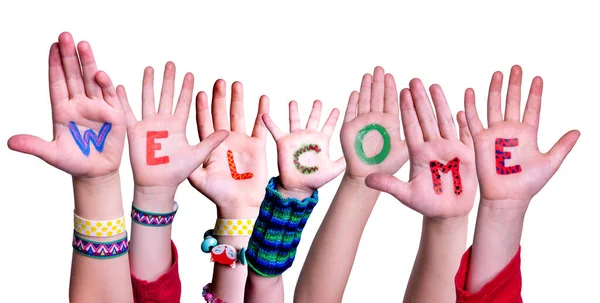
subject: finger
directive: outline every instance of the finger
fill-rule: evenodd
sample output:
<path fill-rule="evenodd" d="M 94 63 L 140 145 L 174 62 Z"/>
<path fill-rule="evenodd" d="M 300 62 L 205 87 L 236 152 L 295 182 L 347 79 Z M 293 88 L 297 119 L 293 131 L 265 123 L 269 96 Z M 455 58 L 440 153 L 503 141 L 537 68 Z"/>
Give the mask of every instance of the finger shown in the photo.
<path fill-rule="evenodd" d="M 135 116 L 128 101 L 128 100 L 125 88 L 121 85 L 118 85 L 116 91 L 117 95 L 120 101 L 121 105 L 123 109 L 126 120 L 126 126 L 129 127 L 138 121 L 137 120 Z"/>
<path fill-rule="evenodd" d="M 440 133 L 429 98 L 421 80 L 415 78 L 409 82 L 410 91 L 418 119 L 423 133 L 423 137 L 425 141 L 431 140 L 440 137 Z"/>
<path fill-rule="evenodd" d="M 194 81 L 194 77 L 192 73 L 187 73 L 184 78 L 182 85 L 181 91 L 178 99 L 174 114 L 176 116 L 182 121 L 185 126 L 188 120 L 193 95 Z"/>
<path fill-rule="evenodd" d="M 142 88 L 142 119 L 146 119 L 154 116 L 156 112 L 154 100 L 154 88 L 153 84 L 154 78 L 154 71 L 152 67 L 149 66 L 145 68 L 144 72 Z"/>
<path fill-rule="evenodd" d="M 541 100 L 543 88 L 543 81 L 541 77 L 537 76 L 533 79 L 531 86 L 523 117 L 523 123 L 533 126 L 537 130 L 539 125 L 540 117 L 541 104 Z"/>
<path fill-rule="evenodd" d="M 322 132 L 328 136 L 331 136 L 339 117 L 340 111 L 336 108 L 334 108 L 331 112 L 323 127 L 321 131 Z"/>
<path fill-rule="evenodd" d="M 98 99 L 102 98 L 102 92 L 100 87 L 95 80 L 95 75 L 98 71 L 94 57 L 91 47 L 89 43 L 85 41 L 78 42 L 78 52 L 81 60 L 81 64 L 83 72 L 83 79 L 86 93 L 88 97 Z"/>
<path fill-rule="evenodd" d="M 266 127 L 273 137 L 276 142 L 284 135 L 282 131 L 280 129 L 269 116 L 268 114 L 264 114 L 263 116 L 262 114 L 262 119 Z"/>
<path fill-rule="evenodd" d="M 56 150 L 55 146 L 52 142 L 48 142 L 38 137 L 30 135 L 16 135 L 11 137 L 8 141 L 8 147 L 12 150 L 23 153 L 29 154 L 37 157 L 50 164 L 51 165 L 56 166 Z"/>
<path fill-rule="evenodd" d="M 580 136 L 580 132 L 576 130 L 571 130 L 561 137 L 558 141 L 550 150 L 546 155 L 550 160 L 551 165 L 550 166 L 553 172 L 556 172 L 566 157 L 570 152 L 576 143 Z"/>
<path fill-rule="evenodd" d="M 358 116 L 366 114 L 370 112 L 370 102 L 371 94 L 372 78 L 371 74 L 365 74 L 362 79 L 358 103 Z"/>
<path fill-rule="evenodd" d="M 253 137 L 260 138 L 265 142 L 266 140 L 266 133 L 267 129 L 262 119 L 262 116 L 269 113 L 269 98 L 264 95 L 260 97 L 258 108 L 258 112 L 256 117 L 254 126 L 252 134 Z"/>
<path fill-rule="evenodd" d="M 346 110 L 344 120 L 344 122 L 349 122 L 356 118 L 357 112 L 357 106 L 359 98 L 359 94 L 357 91 L 353 91 L 350 96 L 349 99 Z"/>
<path fill-rule="evenodd" d="M 198 132 L 200 140 L 204 140 L 208 135 L 214 133 L 213 125 L 211 121 L 211 116 L 208 104 L 208 98 L 205 92 L 201 91 L 197 94 L 196 101 L 196 119 Z"/>
<path fill-rule="evenodd" d="M 231 130 L 235 132 L 246 134 L 245 119 L 244 114 L 243 91 L 243 86 L 241 82 L 236 81 L 232 85 L 231 110 L 230 109 Z"/>
<path fill-rule="evenodd" d="M 457 114 L 457 119 L 459 127 L 459 131 L 460 139 L 461 142 L 468 146 L 473 146 L 473 139 L 469 130 L 465 113 L 464 111 L 459 111 Z"/>
<path fill-rule="evenodd" d="M 375 112 L 383 112 L 384 106 L 385 84 L 384 86 L 385 73 L 383 67 L 377 66 L 374 70 L 373 76 L 373 80 L 371 92 L 371 98 L 370 111 Z"/>
<path fill-rule="evenodd" d="M 289 102 L 289 119 L 290 133 L 301 130 L 300 121 L 298 110 L 298 106 L 297 102 L 293 100 Z"/>
<path fill-rule="evenodd" d="M 332 169 L 335 177 L 336 176 L 337 176 L 343 172 L 346 168 L 346 162 L 344 157 L 342 157 L 338 159 L 332 164 Z"/>
<path fill-rule="evenodd" d="M 229 136 L 229 132 L 225 130 L 218 130 L 207 137 L 198 144 L 193 147 L 195 153 L 193 158 L 194 162 L 193 163 L 196 168 L 200 166 L 213 151 L 216 148 Z"/>
<path fill-rule="evenodd" d="M 435 84 L 430 87 L 430 91 L 435 109 L 438 123 L 439 130 L 442 137 L 448 139 L 458 139 L 456 126 L 454 122 L 453 117 L 442 89 L 439 85 Z"/>
<path fill-rule="evenodd" d="M 521 94 L 522 74 L 522 70 L 520 66 L 516 65 L 512 67 L 511 72 L 509 80 L 506 103 L 505 114 L 505 121 L 513 121 L 520 122 L 520 108 Z"/>
<path fill-rule="evenodd" d="M 496 123 L 503 121 L 502 117 L 501 102 L 501 94 L 503 78 L 503 74 L 498 71 L 492 75 L 492 79 L 490 85 L 488 95 L 488 111 L 487 115 L 488 123 L 488 127 L 489 127 Z"/>
<path fill-rule="evenodd" d="M 405 88 L 406 89 L 401 90 L 400 97 L 400 111 L 402 123 L 406 139 L 407 144 L 411 149 L 419 144 L 424 142 L 423 133 L 421 129 L 415 108 L 410 90 Z"/>
<path fill-rule="evenodd" d="M 122 108 L 120 104 L 119 99 L 116 93 L 116 91 L 110 78 L 104 71 L 100 71 L 96 73 L 95 80 L 99 85 L 101 89 L 103 98 L 109 105 L 115 108 L 120 109 Z"/>
<path fill-rule="evenodd" d="M 85 93 L 84 85 L 79 60 L 73 39 L 73 38 L 69 33 L 65 32 L 59 36 L 59 47 L 63 69 L 64 70 L 68 89 L 70 98 Z"/>
<path fill-rule="evenodd" d="M 472 136 L 476 136 L 479 132 L 483 130 L 483 126 L 478 115 L 476 107 L 475 96 L 473 89 L 469 88 L 465 91 L 464 104 L 467 123 L 470 132 Z"/>
<path fill-rule="evenodd" d="M 226 103 L 226 84 L 224 80 L 218 79 L 215 83 L 213 87 L 212 106 L 212 114 L 214 129 L 217 130 L 225 130 L 229 129 L 229 123 L 227 118 Z"/>
<path fill-rule="evenodd" d="M 174 90 L 176 70 L 175 64 L 170 61 L 166 63 L 164 71 L 162 87 L 161 91 L 161 95 L 158 110 L 158 114 L 168 115 L 172 114 L 174 94 Z"/>
<path fill-rule="evenodd" d="M 409 184 L 398 179 L 392 175 L 388 174 L 378 173 L 367 176 L 365 180 L 365 184 L 369 187 L 376 190 L 386 192 L 390 194 L 403 203 L 409 202 L 410 194 L 410 186 Z"/>
<path fill-rule="evenodd" d="M 322 102 L 319 100 L 315 100 L 308 120 L 306 125 L 306 129 L 317 130 L 318 126 L 319 126 L 322 107 Z"/>
<path fill-rule="evenodd" d="M 386 74 L 384 81 L 385 88 L 384 101 L 384 112 L 392 114 L 397 117 L 399 113 L 398 94 L 394 78 L 391 74 Z"/>
<path fill-rule="evenodd" d="M 50 97 L 52 104 L 56 103 L 60 101 L 64 101 L 69 99 L 69 93 L 62 64 L 58 43 L 53 43 L 50 49 L 49 56 L 49 83 Z"/>

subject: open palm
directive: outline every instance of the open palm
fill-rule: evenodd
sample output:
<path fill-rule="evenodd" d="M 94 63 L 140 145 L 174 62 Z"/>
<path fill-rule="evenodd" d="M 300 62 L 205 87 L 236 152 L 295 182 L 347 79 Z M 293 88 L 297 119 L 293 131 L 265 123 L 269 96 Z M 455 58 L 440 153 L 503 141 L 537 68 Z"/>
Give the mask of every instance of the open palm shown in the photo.
<path fill-rule="evenodd" d="M 222 142 L 227 136 L 227 132 L 219 131 L 209 136 L 199 144 L 195 146 L 189 145 L 186 136 L 186 127 L 193 93 L 194 77 L 190 72 L 185 76 L 177 105 L 173 114 L 173 107 L 175 72 L 175 66 L 172 62 L 168 62 L 165 67 L 162 89 L 158 112 L 155 111 L 154 92 L 154 70 L 150 67 L 145 68 L 142 93 L 142 121 L 137 121 L 130 107 L 124 88 L 119 85 L 117 92 L 124 108 L 127 124 L 130 157 L 136 185 L 144 187 L 177 187 L 181 182 L 185 181 L 192 172 L 197 169 L 218 144 Z"/>
<path fill-rule="evenodd" d="M 477 188 L 477 181 L 472 139 L 468 130 L 464 113 L 460 112 L 457 116 L 460 129 L 460 140 L 449 108 L 441 87 L 437 85 L 431 86 L 430 90 L 436 114 L 433 111 L 426 90 L 420 80 L 415 79 L 410 82 L 410 89 L 403 89 L 400 95 L 400 107 L 403 125 L 410 158 L 410 171 L 409 182 L 403 182 L 389 174 L 375 174 L 368 177 L 366 183 L 370 187 L 390 193 L 407 206 L 430 218 L 440 218 L 461 217 L 467 215 L 472 208 Z"/>
<path fill-rule="evenodd" d="M 501 107 L 502 73 L 497 71 L 492 77 L 488 99 L 488 128 L 484 129 L 476 110 L 474 93 L 472 89 L 468 89 L 465 94 L 465 109 L 469 128 L 474 140 L 478 176 L 481 189 L 481 196 L 483 200 L 498 201 L 528 201 L 541 189 L 557 170 L 578 139 L 580 133 L 575 130 L 566 133 L 552 148 L 548 153 L 540 153 L 537 143 L 537 134 L 540 116 L 541 99 L 543 83 L 541 78 L 537 76 L 533 79 L 522 121 L 520 117 L 520 111 L 522 72 L 520 66 L 513 66 L 509 81 L 506 103 L 505 115 L 503 120 Z M 495 165 L 494 159 L 499 156 L 504 157 L 497 160 Z M 514 205 L 518 207 L 525 207 L 528 205 Z"/>
<path fill-rule="evenodd" d="M 398 106 L 398 96 L 394 79 L 391 74 L 385 74 L 383 68 L 376 67 L 373 75 L 367 74 L 363 76 L 360 93 L 353 91 L 350 96 L 341 132 L 341 140 L 344 156 L 347 164 L 346 173 L 347 177 L 363 179 L 373 173 L 381 172 L 391 174 L 397 172 L 408 159 L 408 153 L 405 142 L 401 140 Z"/>
<path fill-rule="evenodd" d="M 111 81 L 106 73 L 98 72 L 90 44 L 83 41 L 79 43 L 77 52 L 72 36 L 68 33 L 62 33 L 59 37 L 59 42 L 51 45 L 49 57 L 49 81 L 54 137 L 52 142 L 48 142 L 38 137 L 29 135 L 17 135 L 10 138 L 8 145 L 11 149 L 36 156 L 55 167 L 77 177 L 94 177 L 106 175 L 117 171 L 121 161 L 125 135 L 125 121 L 122 109 Z"/>
<path fill-rule="evenodd" d="M 232 129 L 226 140 L 216 148 L 204 162 L 202 169 L 198 169 L 190 175 L 189 180 L 194 187 L 220 207 L 225 208 L 256 207 L 260 206 L 267 183 L 266 144 L 266 128 L 260 116 L 268 113 L 269 101 L 266 96 L 261 96 L 252 136 L 247 136 L 245 127 L 242 84 L 238 82 L 232 83 L 231 111 L 231 125 L 230 127 L 226 109 L 226 86 L 224 80 L 217 80 L 213 88 L 212 115 L 212 123 L 206 93 L 200 92 L 197 97 L 197 122 L 200 139 L 203 140 L 215 130 L 223 130 Z"/>
<path fill-rule="evenodd" d="M 264 122 L 277 144 L 279 176 L 281 185 L 288 188 L 311 192 L 319 188 L 339 175 L 345 169 L 345 162 L 343 157 L 335 161 L 331 160 L 329 154 L 329 142 L 340 112 L 335 108 L 331 113 L 322 130 L 317 130 L 321 114 L 322 103 L 317 100 L 314 104 L 305 129 L 301 129 L 297 103 L 293 101 L 289 103 L 290 134 L 284 134 L 267 115 L 263 115 Z"/>

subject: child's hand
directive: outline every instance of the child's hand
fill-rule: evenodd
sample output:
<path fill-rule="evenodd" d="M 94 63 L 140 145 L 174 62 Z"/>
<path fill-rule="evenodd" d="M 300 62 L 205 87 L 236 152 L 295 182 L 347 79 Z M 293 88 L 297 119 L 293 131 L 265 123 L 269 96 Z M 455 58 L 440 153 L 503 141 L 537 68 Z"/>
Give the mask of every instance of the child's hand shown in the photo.
<path fill-rule="evenodd" d="M 465 108 L 468 125 L 474 139 L 477 168 L 477 173 L 481 189 L 482 204 L 487 207 L 489 203 L 505 208 L 526 210 L 530 200 L 546 183 L 558 169 L 562 162 L 575 144 L 580 134 L 576 129 L 566 133 L 552 148 L 548 153 L 541 153 L 538 148 L 537 141 L 537 135 L 540 115 L 542 88 L 543 84 L 541 77 L 534 77 L 521 123 L 520 114 L 522 71 L 519 66 L 513 66 L 509 80 L 504 120 L 502 116 L 501 104 L 502 72 L 497 72 L 493 74 L 490 86 L 488 100 L 488 128 L 484 129 L 477 113 L 473 89 L 467 89 L 465 96 Z"/>
<path fill-rule="evenodd" d="M 165 67 L 163 82 L 158 112 L 155 110 L 154 91 L 154 71 L 151 67 L 147 67 L 144 72 L 142 92 L 142 120 L 138 122 L 128 102 L 125 90 L 122 86 L 117 87 L 117 92 L 123 106 L 127 123 L 127 129 L 130 157 L 134 175 L 135 185 L 144 188 L 160 188 L 174 192 L 179 184 L 185 180 L 193 171 L 197 169 L 208 156 L 227 136 L 227 131 L 218 131 L 207 137 L 199 144 L 190 147 L 186 137 L 186 128 L 193 92 L 194 78 L 191 73 L 186 74 L 183 83 L 177 105 L 173 114 L 174 83 L 175 79 L 175 66 L 172 62 L 168 62 Z"/>
<path fill-rule="evenodd" d="M 398 171 L 408 159 L 408 153 L 405 142 L 401 140 L 398 105 L 398 96 L 394 79 L 391 74 L 384 74 L 383 68 L 377 66 L 372 77 L 369 73 L 363 76 L 360 93 L 354 91 L 350 96 L 341 132 L 341 143 L 347 165 L 346 176 L 355 179 L 363 180 L 366 176 L 378 172 L 392 174 Z"/>
<path fill-rule="evenodd" d="M 339 115 L 339 110 L 333 109 L 321 131 L 317 130 L 321 114 L 322 103 L 317 100 L 314 104 L 305 129 L 301 129 L 297 103 L 293 101 L 289 103 L 290 134 L 284 134 L 267 115 L 263 115 L 263 121 L 277 143 L 279 175 L 280 185 L 284 191 L 292 193 L 301 193 L 300 196 L 310 196 L 314 191 L 333 179 L 345 169 L 345 162 L 343 157 L 333 162 L 329 156 L 329 142 Z"/>
<path fill-rule="evenodd" d="M 59 37 L 59 41 L 51 46 L 49 58 L 49 83 L 54 135 L 53 142 L 48 142 L 38 137 L 29 135 L 17 135 L 10 138 L 7 145 L 13 150 L 36 156 L 53 166 L 76 177 L 97 177 L 115 173 L 119 167 L 123 149 L 125 134 L 125 120 L 122 109 L 111 81 L 106 73 L 98 72 L 90 44 L 83 41 L 78 44 L 79 56 L 70 33 L 62 33 Z"/>
<path fill-rule="evenodd" d="M 400 105 L 403 125 L 410 158 L 410 181 L 407 183 L 399 180 L 390 174 L 373 174 L 366 179 L 366 183 L 370 187 L 390 193 L 404 204 L 429 218 L 446 218 L 466 216 L 472 208 L 477 188 L 477 182 L 472 139 L 467 126 L 464 113 L 460 112 L 457 116 L 460 132 L 460 140 L 448 105 L 441 87 L 436 85 L 431 86 L 430 90 L 436 112 L 434 116 L 426 90 L 420 80 L 415 79 L 410 82 L 410 89 L 403 89 L 400 96 Z"/>
<path fill-rule="evenodd" d="M 266 129 L 260 116 L 269 112 L 269 99 L 265 96 L 261 96 L 252 136 L 247 136 L 244 118 L 243 91 L 241 82 L 234 82 L 232 86 L 231 109 L 231 128 L 227 117 L 226 102 L 226 83 L 222 80 L 217 80 L 213 88 L 212 115 L 212 121 L 206 93 L 200 92 L 197 96 L 197 122 L 200 139 L 203 140 L 215 130 L 222 130 L 231 129 L 229 136 L 205 161 L 202 169 L 198 169 L 190 175 L 189 180 L 192 185 L 217 205 L 220 218 L 234 218 L 239 217 L 254 216 L 263 199 L 267 182 L 266 145 Z M 254 209 L 248 212 L 239 211 L 247 208 Z"/>

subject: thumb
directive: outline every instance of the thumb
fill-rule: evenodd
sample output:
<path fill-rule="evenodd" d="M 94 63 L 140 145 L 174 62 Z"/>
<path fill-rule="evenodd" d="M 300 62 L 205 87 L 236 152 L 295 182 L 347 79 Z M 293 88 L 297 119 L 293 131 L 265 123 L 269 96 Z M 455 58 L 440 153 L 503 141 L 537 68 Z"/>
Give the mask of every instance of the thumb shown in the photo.
<path fill-rule="evenodd" d="M 556 172 L 566 157 L 572 149 L 580 136 L 580 132 L 576 130 L 571 130 L 561 137 L 553 147 L 545 154 L 550 160 L 552 171 Z"/>
<path fill-rule="evenodd" d="M 366 177 L 365 184 L 369 187 L 373 189 L 389 193 L 390 194 L 403 203 L 407 202 L 410 196 L 410 185 L 407 183 L 398 179 L 392 175 L 388 174 L 379 173 L 375 173 Z"/>
<path fill-rule="evenodd" d="M 224 130 L 220 130 L 213 133 L 200 142 L 200 143 L 193 147 L 195 155 L 194 156 L 194 161 L 195 167 L 199 167 L 213 151 L 216 148 L 228 137 L 229 133 Z"/>
<path fill-rule="evenodd" d="M 52 142 L 48 142 L 38 137 L 30 135 L 15 135 L 8 140 L 8 147 L 12 150 L 19 152 L 28 154 L 33 155 L 39 158 L 53 166 L 57 165 L 56 164 L 56 150 L 54 145 Z"/>

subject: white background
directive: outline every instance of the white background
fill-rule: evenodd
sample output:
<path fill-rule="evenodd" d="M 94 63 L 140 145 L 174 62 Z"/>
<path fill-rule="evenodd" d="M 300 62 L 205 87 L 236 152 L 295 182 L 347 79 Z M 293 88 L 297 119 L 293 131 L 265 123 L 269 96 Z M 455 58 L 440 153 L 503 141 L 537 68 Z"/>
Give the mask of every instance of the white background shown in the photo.
<path fill-rule="evenodd" d="M 287 101 L 298 100 L 304 122 L 314 99 L 322 100 L 327 111 L 336 106 L 344 111 L 349 93 L 360 86 L 361 76 L 379 64 L 394 75 L 400 89 L 413 77 L 420 77 L 426 84 L 441 83 L 454 113 L 462 109 L 464 88 L 475 88 L 481 117 L 485 120 L 485 99 L 491 74 L 499 69 L 507 75 L 513 63 L 522 65 L 526 89 L 534 75 L 541 75 L 545 81 L 539 147 L 546 152 L 562 134 L 571 129 L 580 129 L 582 137 L 559 171 L 533 201 L 527 215 L 522 242 L 523 299 L 527 302 L 598 302 L 599 246 L 597 154 L 600 69 L 598 38 L 599 19 L 591 1 L 562 1 L 557 5 L 546 1 L 471 1 L 360 2 L 268 3 L 257 1 L 159 1 L 104 1 L 3 1 L 0 5 L 0 89 L 2 102 L 0 140 L 5 143 L 13 133 L 31 133 L 50 140 L 52 133 L 47 81 L 47 56 L 49 47 L 62 31 L 70 31 L 76 40 L 90 41 L 100 69 L 107 71 L 115 83 L 126 85 L 133 109 L 139 114 L 143 68 L 151 64 L 157 71 L 157 81 L 161 79 L 163 66 L 168 59 L 177 63 L 178 88 L 184 72 L 191 71 L 196 76 L 195 90 L 211 91 L 213 81 L 222 77 L 229 84 L 236 80 L 244 82 L 247 122 L 250 127 L 260 94 L 269 95 L 274 119 L 283 128 L 287 128 Z M 0 150 L 2 212 L 0 262 L 2 302 L 24 302 L 67 301 L 71 254 L 72 190 L 69 176 L 33 157 L 16 153 L 3 146 Z M 381 196 L 366 228 L 345 295 L 345 302 L 400 302 L 419 243 L 421 216 L 387 195 Z M 175 199 L 181 203 L 172 234 L 180 253 L 180 273 L 183 286 L 182 302 L 201 302 L 201 287 L 210 281 L 212 265 L 199 248 L 203 232 L 214 224 L 215 207 L 186 182 L 181 185 Z M 286 301 L 291 302 L 297 277 L 316 231 L 339 184 L 339 178 L 322 188 L 320 202 L 305 229 L 294 266 L 284 274 Z M 125 211 L 129 211 L 132 195 L 132 177 L 128 158 L 124 155 L 121 168 Z M 267 146 L 270 176 L 277 174 L 275 145 L 270 137 Z M 332 143 L 332 157 L 340 157 L 339 122 Z M 198 142 L 193 118 L 187 123 L 190 143 Z M 471 240 L 477 208 L 472 211 L 469 234 Z M 408 171 L 407 165 L 397 175 L 406 180 Z M 383 257 L 384 251 L 393 252 L 391 258 Z"/>

